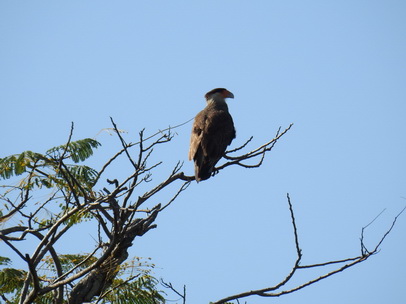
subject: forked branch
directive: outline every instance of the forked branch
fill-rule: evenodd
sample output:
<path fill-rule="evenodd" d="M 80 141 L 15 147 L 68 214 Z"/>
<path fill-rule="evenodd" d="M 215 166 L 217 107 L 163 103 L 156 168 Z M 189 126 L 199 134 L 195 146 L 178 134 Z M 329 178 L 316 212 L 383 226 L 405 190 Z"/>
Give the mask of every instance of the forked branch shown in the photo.
<path fill-rule="evenodd" d="M 264 144 L 253 150 L 244 154 L 236 156 L 230 156 L 230 154 L 241 150 L 244 148 L 252 141 L 253 137 L 247 140 L 243 145 L 232 150 L 226 152 L 224 158 L 228 160 L 227 162 L 220 166 L 215 169 L 218 171 L 232 165 L 238 165 L 245 168 L 257 168 L 261 166 L 265 158 L 266 153 L 271 151 L 279 139 L 289 131 L 293 125 L 292 122 L 285 130 L 281 132 L 281 127 L 277 130 L 275 137 Z M 246 160 L 259 158 L 254 164 L 249 164 L 245 163 Z"/>
<path fill-rule="evenodd" d="M 362 228 L 361 236 L 360 240 L 361 244 L 361 253 L 359 256 L 337 260 L 306 265 L 300 265 L 302 257 L 302 250 L 299 244 L 298 230 L 296 224 L 295 218 L 291 201 L 288 193 L 287 197 L 292 223 L 297 257 L 291 270 L 287 276 L 279 283 L 273 286 L 258 289 L 240 293 L 230 296 L 224 298 L 212 303 L 213 304 L 223 304 L 232 301 L 237 301 L 240 299 L 252 296 L 269 297 L 279 297 L 286 294 L 292 293 L 311 285 L 345 270 L 364 261 L 365 261 L 373 255 L 379 252 L 380 246 L 388 235 L 393 229 L 398 218 L 404 211 L 406 207 L 401 210 L 394 219 L 390 227 L 384 234 L 376 245 L 372 250 L 367 250 L 364 244 L 364 231 L 376 218 L 369 224 Z M 292 279 L 297 271 L 300 270 L 312 268 L 319 268 L 333 264 L 342 264 L 339 267 L 322 275 L 289 289 L 283 289 L 282 287 Z"/>

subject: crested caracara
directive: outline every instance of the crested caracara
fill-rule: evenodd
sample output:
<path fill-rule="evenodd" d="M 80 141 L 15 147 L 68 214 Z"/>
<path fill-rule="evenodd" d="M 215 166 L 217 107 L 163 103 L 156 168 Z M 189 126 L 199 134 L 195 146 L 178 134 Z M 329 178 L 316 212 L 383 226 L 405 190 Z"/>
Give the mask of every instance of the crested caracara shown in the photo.
<path fill-rule="evenodd" d="M 218 88 L 210 91 L 205 95 L 207 104 L 205 108 L 196 115 L 192 130 L 189 154 L 189 160 L 193 159 L 195 168 L 195 178 L 197 182 L 208 179 L 212 175 L 215 165 L 223 156 L 227 147 L 237 135 L 234 127 L 233 120 L 229 112 L 225 99 L 228 98 L 234 98 L 234 94 L 223 88 Z"/>

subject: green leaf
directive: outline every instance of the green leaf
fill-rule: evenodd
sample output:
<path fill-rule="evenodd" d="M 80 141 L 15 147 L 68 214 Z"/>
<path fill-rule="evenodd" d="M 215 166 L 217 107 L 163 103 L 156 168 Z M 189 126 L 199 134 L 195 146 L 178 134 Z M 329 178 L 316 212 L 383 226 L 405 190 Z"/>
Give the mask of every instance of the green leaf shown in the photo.
<path fill-rule="evenodd" d="M 7 179 L 13 176 L 18 175 L 25 173 L 28 169 L 33 168 L 34 164 L 41 160 L 46 161 L 46 158 L 41 154 L 30 151 L 26 151 L 18 154 L 13 155 L 0 159 L 0 178 Z"/>
<path fill-rule="evenodd" d="M 50 178 L 45 178 L 35 177 L 33 180 L 33 181 L 38 188 L 42 188 L 43 186 L 49 189 L 50 187 L 51 189 L 54 185 L 53 180 Z"/>
<path fill-rule="evenodd" d="M 20 289 L 23 286 L 26 275 L 26 272 L 24 271 L 12 268 L 5 268 L 1 270 L 0 271 L 0 293 L 10 293 Z"/>
<path fill-rule="evenodd" d="M 50 149 L 46 152 L 46 156 L 30 151 L 21 152 L 23 153 L 0 158 L 0 178 L 6 179 L 23 174 L 34 167 L 34 165 L 38 168 L 43 167 L 47 167 L 55 170 L 59 164 L 58 159 L 63 155 L 68 158 L 71 158 L 74 163 L 86 160 L 88 158 L 93 155 L 93 150 L 102 145 L 99 142 L 93 139 L 87 138 L 56 147 Z M 87 167 L 82 169 L 81 175 L 90 177 L 92 181 L 95 173 Z M 52 185 L 51 180 L 46 181 L 42 180 L 34 182 L 38 185 L 41 183 L 48 188 Z"/>
<path fill-rule="evenodd" d="M 10 259 L 6 257 L 0 256 L 0 265 L 9 265 L 11 264 L 11 260 Z"/>
<path fill-rule="evenodd" d="M 46 154 L 54 157 L 55 158 L 61 157 L 66 150 L 67 155 L 66 156 L 72 159 L 76 163 L 83 161 L 93 155 L 93 149 L 97 148 L 102 145 L 97 141 L 93 139 L 87 138 L 77 141 L 71 142 L 67 145 L 63 145 L 52 148 L 47 151 Z"/>
<path fill-rule="evenodd" d="M 0 159 L 0 177 L 4 179 L 7 179 L 13 176 L 14 175 L 14 171 L 16 159 L 16 155 L 13 155 Z"/>
<path fill-rule="evenodd" d="M 79 265 L 79 267 L 77 267 L 77 271 L 79 271 L 91 265 L 97 261 L 97 258 L 93 256 L 89 258 L 88 254 L 59 254 L 58 257 L 64 272 L 68 271 L 73 268 Z M 44 262 L 52 269 L 55 270 L 55 265 L 53 260 L 51 256 L 44 258 Z"/>
<path fill-rule="evenodd" d="M 93 186 L 96 181 L 97 175 L 98 177 L 98 172 L 94 169 L 90 167 L 86 166 L 83 166 L 75 165 L 73 166 L 68 166 L 70 172 L 74 178 L 82 184 L 82 183 L 86 184 L 89 188 Z"/>
<path fill-rule="evenodd" d="M 113 292 L 108 293 L 107 297 L 104 299 L 103 303 L 119 303 L 148 304 L 152 304 L 165 303 L 165 299 L 162 295 L 156 288 L 158 281 L 154 278 L 148 275 L 139 277 L 138 279 L 123 284 L 124 281 L 121 279 L 114 280 L 112 288 Z"/>

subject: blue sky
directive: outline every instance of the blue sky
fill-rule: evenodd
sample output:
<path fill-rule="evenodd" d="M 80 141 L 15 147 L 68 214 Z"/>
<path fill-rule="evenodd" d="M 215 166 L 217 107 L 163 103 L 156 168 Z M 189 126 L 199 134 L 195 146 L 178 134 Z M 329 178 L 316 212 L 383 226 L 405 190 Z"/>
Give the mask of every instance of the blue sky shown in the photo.
<path fill-rule="evenodd" d="M 72 120 L 75 124 L 75 139 L 95 136 L 101 129 L 111 127 L 109 117 L 113 117 L 120 128 L 127 131 L 126 139 L 134 142 L 140 129 L 145 128 L 147 134 L 188 120 L 205 106 L 204 93 L 216 87 L 225 87 L 236 95 L 228 104 L 237 128 L 237 138 L 231 146 L 236 147 L 253 135 L 253 145 L 258 145 L 273 137 L 277 129 L 294 123 L 292 130 L 279 142 L 260 169 L 229 168 L 214 178 L 192 186 L 157 220 L 159 227 L 136 242 L 131 250 L 133 255 L 150 257 L 157 266 L 154 274 L 180 287 L 186 283 L 189 303 L 207 303 L 231 294 L 273 284 L 285 277 L 294 261 L 294 248 L 286 197 L 290 193 L 296 214 L 304 254 L 302 263 L 312 263 L 358 255 L 360 230 L 385 208 L 385 212 L 367 231 L 367 244 L 373 246 L 406 203 L 406 141 L 406 3 L 402 1 L 175 1 L 1 1 L 0 6 L 0 98 L 2 120 L 0 157 L 28 150 L 42 152 L 66 141 Z M 404 303 L 406 219 L 404 215 L 384 244 L 380 253 L 363 264 L 299 292 L 276 299 L 251 298 L 247 303 Z M 156 151 L 156 157 L 166 162 L 157 176 L 164 176 L 179 160 L 185 161 L 184 172 L 192 174 L 193 166 L 187 160 L 191 122 L 175 131 L 179 134 L 169 146 Z M 96 138 L 104 145 L 91 161 L 96 169 L 119 149 L 119 141 L 102 132 Z M 71 249 L 67 241 L 58 251 L 65 254 Z M 123 168 L 118 167 L 111 174 L 119 174 Z"/>

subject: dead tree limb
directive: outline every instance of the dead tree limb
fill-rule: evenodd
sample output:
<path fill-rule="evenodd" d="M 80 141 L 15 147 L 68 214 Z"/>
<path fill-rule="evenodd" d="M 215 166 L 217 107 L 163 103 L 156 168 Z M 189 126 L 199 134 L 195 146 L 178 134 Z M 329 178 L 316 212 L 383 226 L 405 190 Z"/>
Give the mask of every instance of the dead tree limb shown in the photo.
<path fill-rule="evenodd" d="M 299 242 L 298 231 L 291 201 L 289 194 L 287 194 L 287 199 L 289 207 L 292 223 L 296 253 L 296 259 L 292 268 L 288 275 L 277 284 L 273 286 L 243 292 L 229 296 L 211 303 L 214 304 L 223 304 L 232 301 L 237 301 L 240 299 L 253 296 L 268 297 L 279 297 L 286 294 L 292 293 L 325 279 L 367 260 L 372 256 L 379 252 L 380 247 L 385 239 L 393 229 L 398 218 L 404 211 L 406 207 L 401 210 L 394 219 L 391 225 L 372 250 L 367 250 L 364 244 L 364 231 L 376 218 L 370 223 L 362 228 L 361 236 L 360 240 L 361 244 L 361 253 L 359 256 L 324 262 L 305 265 L 300 265 L 303 254 Z M 334 264 L 342 264 L 339 267 L 322 275 L 289 289 L 282 289 L 294 276 L 297 271 L 312 268 L 319 268 Z"/>

